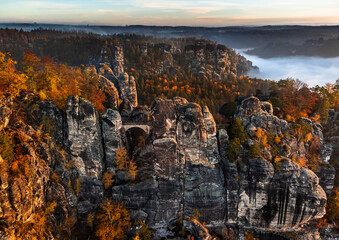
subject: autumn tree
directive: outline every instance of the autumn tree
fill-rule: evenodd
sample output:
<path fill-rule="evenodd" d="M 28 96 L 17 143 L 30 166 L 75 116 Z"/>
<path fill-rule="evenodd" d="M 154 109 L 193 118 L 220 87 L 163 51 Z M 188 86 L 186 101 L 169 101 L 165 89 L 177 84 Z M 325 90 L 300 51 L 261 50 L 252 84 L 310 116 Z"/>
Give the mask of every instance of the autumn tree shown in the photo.
<path fill-rule="evenodd" d="M 121 203 L 115 203 L 105 200 L 101 205 L 98 213 L 96 217 L 96 231 L 95 233 L 98 238 L 104 240 L 113 240 L 124 239 L 126 233 L 131 225 L 129 215 L 129 213 L 124 207 Z"/>
<path fill-rule="evenodd" d="M 139 222 L 141 226 L 139 232 L 138 231 L 138 235 L 140 239 L 141 240 L 151 240 L 152 238 L 152 233 L 149 228 L 147 224 L 144 222 L 140 220 L 140 222 Z"/>
<path fill-rule="evenodd" d="M 117 149 L 116 154 L 116 159 L 117 169 L 119 170 L 126 171 L 127 169 L 128 158 L 127 151 L 124 147 L 120 147 L 122 148 Z"/>
<path fill-rule="evenodd" d="M 327 217 L 329 221 L 332 221 L 339 225 L 339 188 L 337 187 L 335 187 L 332 192 L 332 196 L 329 198 L 327 208 Z"/>
<path fill-rule="evenodd" d="M 53 202 L 51 203 L 47 203 L 45 207 L 46 208 L 38 209 L 34 214 L 34 215 L 30 221 L 26 222 L 18 221 L 13 224 L 14 230 L 14 232 L 16 239 L 35 239 L 42 240 L 48 238 L 52 230 L 51 228 L 51 224 L 49 219 L 53 213 L 55 208 L 57 204 Z"/>
<path fill-rule="evenodd" d="M 133 180 L 134 181 L 136 177 L 137 173 L 138 172 L 137 167 L 135 163 L 135 161 L 131 160 L 128 163 L 128 172 L 131 178 L 131 180 Z"/>
<path fill-rule="evenodd" d="M 111 187 L 114 182 L 114 178 L 113 180 L 114 175 L 113 173 L 105 172 L 102 177 L 101 181 L 103 184 L 105 189 L 107 189 Z"/>
<path fill-rule="evenodd" d="M 3 94 L 8 94 L 12 96 L 17 96 L 22 89 L 26 89 L 26 77 L 24 74 L 20 74 L 16 69 L 15 66 L 16 62 L 11 59 L 7 53 L 7 55 L 1 52 L 0 53 L 0 96 L 1 98 Z"/>

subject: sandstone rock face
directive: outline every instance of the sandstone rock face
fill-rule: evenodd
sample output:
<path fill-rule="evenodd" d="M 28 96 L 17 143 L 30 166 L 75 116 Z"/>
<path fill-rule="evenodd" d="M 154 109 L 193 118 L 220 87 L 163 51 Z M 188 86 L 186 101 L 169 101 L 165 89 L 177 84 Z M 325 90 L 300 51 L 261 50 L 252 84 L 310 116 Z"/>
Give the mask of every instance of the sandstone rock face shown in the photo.
<path fill-rule="evenodd" d="M 59 146 L 63 144 L 64 138 L 64 132 L 59 130 L 64 128 L 64 122 L 63 120 L 64 118 L 62 110 L 58 109 L 54 102 L 50 101 L 45 101 L 43 102 L 39 102 L 36 107 L 37 109 L 33 112 L 34 116 L 42 122 L 45 126 L 50 128 L 49 133 L 54 141 Z"/>
<path fill-rule="evenodd" d="M 108 46 L 107 43 L 102 50 L 100 59 L 99 70 L 100 84 L 101 86 L 112 101 L 114 103 L 114 107 L 118 107 L 119 103 L 119 96 L 121 100 L 123 109 L 127 112 L 121 115 L 127 115 L 127 119 L 132 111 L 138 105 L 137 96 L 136 84 L 133 76 L 129 76 L 125 71 L 125 64 L 123 47 L 119 45 L 112 45 Z M 108 56 L 108 52 L 111 52 L 112 54 Z"/>
<path fill-rule="evenodd" d="M 244 225 L 248 224 L 253 226 L 271 228 L 292 227 L 300 223 L 306 222 L 315 217 L 317 218 L 321 217 L 325 214 L 326 194 L 320 186 L 318 177 L 311 171 L 304 168 L 300 168 L 296 163 L 289 161 L 282 163 L 282 169 L 275 173 L 273 166 L 264 159 L 259 160 L 251 159 L 249 167 L 249 179 L 240 181 L 245 191 L 240 195 L 239 217 L 242 217 L 241 221 Z"/>
<path fill-rule="evenodd" d="M 123 184 L 119 186 L 113 187 L 113 198 L 121 200 L 131 209 L 141 209 L 147 214 L 146 221 L 149 225 L 158 229 L 166 228 L 182 214 L 186 216 L 191 215 L 194 209 L 198 208 L 205 221 L 221 225 L 224 219 L 225 207 L 223 173 L 219 165 L 220 160 L 218 152 L 215 123 L 207 107 L 203 109 L 197 104 L 189 103 L 184 99 L 178 98 L 167 100 L 158 98 L 150 108 L 152 132 L 151 138 L 152 144 L 144 147 L 137 161 L 152 161 L 148 168 L 140 170 L 152 175 L 152 179 L 145 180 L 143 184 Z M 143 194 L 139 195 L 142 189 Z"/>
<path fill-rule="evenodd" d="M 107 109 L 102 116 L 102 131 L 104 147 L 105 156 L 105 160 L 106 170 L 109 172 L 115 172 L 115 166 L 116 168 L 115 159 L 115 155 L 116 150 L 123 146 L 122 137 L 123 131 L 122 124 L 122 120 L 119 112 L 111 109 Z"/>
<path fill-rule="evenodd" d="M 99 72 L 99 74 L 104 76 L 105 75 L 112 75 L 114 74 L 112 70 L 109 65 L 104 63 L 100 63 L 99 68 L 98 74 Z"/>
<path fill-rule="evenodd" d="M 92 103 L 84 100 L 76 96 L 70 96 L 68 99 L 65 111 L 66 125 L 66 134 L 65 145 L 69 152 L 72 164 L 76 171 L 75 175 L 71 179 L 75 187 L 78 180 L 80 187 L 78 194 L 80 201 L 78 201 L 76 206 L 80 217 L 83 217 L 98 206 L 103 198 L 103 186 L 100 180 L 105 167 L 103 157 L 102 135 L 99 120 L 99 116 Z"/>
<path fill-rule="evenodd" d="M 333 163 L 339 158 L 339 114 L 333 110 L 330 113 L 329 119 L 327 123 L 325 124 L 323 133 L 324 137 L 324 142 L 325 148 L 323 148 L 322 157 L 324 161 L 332 164 Z M 333 170 L 329 169 L 324 169 L 320 175 L 318 176 L 320 177 L 322 186 L 327 186 L 326 183 L 330 186 L 334 184 L 331 180 L 334 176 L 328 172 L 333 172 Z M 336 175 L 334 180 L 336 185 L 337 185 L 339 181 L 339 177 L 337 176 Z M 326 193 L 330 193 L 330 188 L 326 187 Z M 336 170 L 337 173 L 338 169 L 334 169 Z M 332 182 L 332 184 L 328 183 Z"/>
<path fill-rule="evenodd" d="M 90 102 L 84 100 L 76 96 L 70 96 L 68 99 L 65 111 L 67 128 L 66 133 L 67 134 L 66 145 L 79 175 L 95 179 L 101 178 L 102 172 L 104 167 L 103 164 L 103 150 L 101 140 L 101 132 L 98 113 Z"/>

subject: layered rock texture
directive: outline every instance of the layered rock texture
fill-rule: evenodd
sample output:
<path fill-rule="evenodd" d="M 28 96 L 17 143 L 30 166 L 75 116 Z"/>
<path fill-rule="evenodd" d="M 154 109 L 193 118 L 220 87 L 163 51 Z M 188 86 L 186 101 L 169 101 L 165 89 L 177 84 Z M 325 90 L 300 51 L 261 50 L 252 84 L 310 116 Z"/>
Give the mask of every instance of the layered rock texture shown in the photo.
<path fill-rule="evenodd" d="M 31 215 L 34 207 L 38 207 L 50 200 L 56 199 L 58 203 L 57 219 L 61 220 L 72 213 L 79 219 L 86 220 L 87 216 L 97 208 L 105 196 L 114 200 L 123 202 L 130 212 L 132 220 L 143 219 L 155 232 L 156 238 L 174 236 L 173 226 L 183 215 L 184 225 L 188 228 L 197 227 L 203 230 L 207 227 L 221 229 L 228 225 L 269 231 L 273 230 L 282 231 L 324 216 L 327 197 L 317 175 L 310 170 L 299 166 L 291 157 L 294 153 L 300 156 L 306 155 L 306 144 L 302 150 L 288 149 L 280 162 L 274 162 L 272 157 L 249 157 L 248 148 L 254 141 L 252 137 L 258 128 L 271 132 L 275 135 L 287 134 L 290 130 L 289 124 L 273 115 L 272 106 L 253 97 L 245 99 L 238 107 L 236 114 L 242 121 L 250 139 L 243 145 L 236 161 L 229 159 L 226 153 L 231 145 L 227 131 L 223 129 L 217 131 L 215 122 L 209 109 L 181 98 L 167 99 L 157 98 L 150 108 L 137 108 L 124 120 L 118 111 L 109 109 L 100 117 L 91 103 L 76 96 L 69 96 L 65 111 L 59 110 L 52 102 L 41 102 L 33 112 L 37 119 L 48 119 L 55 127 L 55 131 L 51 134 L 52 140 L 66 150 L 62 154 L 51 154 L 54 150 L 43 142 L 39 143 L 44 154 L 36 155 L 28 143 L 27 148 L 33 162 L 35 179 L 32 187 L 24 178 L 8 182 L 6 175 L 1 175 L 1 188 L 0 217 L 9 225 L 19 216 L 27 220 Z M 126 172 L 117 169 L 116 152 L 120 147 L 125 147 L 130 157 L 134 159 L 139 169 L 136 178 L 133 182 Z M 3 129 L 14 128 L 14 124 L 9 121 L 11 113 L 8 109 L 11 103 L 1 100 L 1 118 L 0 125 Z M 104 172 L 115 173 L 115 182 L 110 189 L 104 190 L 101 179 Z M 205 227 L 196 222 L 186 221 L 187 217 L 192 216 L 197 208 L 201 216 L 199 220 L 206 223 Z M 314 135 L 322 136 L 322 128 L 309 121 Z M 320 180 L 330 186 L 334 178 L 327 178 L 323 173 Z M 24 125 L 25 133 L 29 139 L 32 126 Z M 52 171 L 60 177 L 59 181 L 52 180 Z M 296 142 L 292 135 L 288 141 Z M 212 237 L 206 231 L 207 240 Z"/>

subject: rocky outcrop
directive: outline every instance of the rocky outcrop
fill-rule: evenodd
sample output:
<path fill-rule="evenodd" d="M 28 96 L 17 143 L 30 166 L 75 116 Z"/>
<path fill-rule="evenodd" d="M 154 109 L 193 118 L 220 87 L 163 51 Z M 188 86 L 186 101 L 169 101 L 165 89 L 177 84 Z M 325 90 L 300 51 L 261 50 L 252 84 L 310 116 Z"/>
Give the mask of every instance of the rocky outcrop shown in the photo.
<path fill-rule="evenodd" d="M 188 64 L 188 68 L 192 71 L 193 75 L 206 80 L 222 80 L 230 78 L 236 78 L 236 76 L 244 75 L 252 69 L 253 69 L 252 63 L 225 46 L 220 44 L 207 43 L 201 40 L 202 41 L 196 41 L 194 45 L 187 45 L 184 51 L 186 60 Z"/>
<path fill-rule="evenodd" d="M 27 99 L 24 95 L 14 99 L 0 99 L 0 124 L 1 128 L 0 145 L 0 207 L 1 231 L 7 230 L 7 234 L 11 233 L 15 227 L 25 223 L 29 221 L 33 218 L 37 211 L 46 205 L 45 193 L 48 188 L 48 183 L 51 172 L 51 167 L 53 163 L 53 151 L 48 143 L 44 140 L 41 128 L 31 126 L 19 118 L 13 118 L 17 114 L 22 113 L 25 109 L 14 109 L 12 104 L 26 103 Z M 14 239 L 9 237 L 7 239 Z"/>
<path fill-rule="evenodd" d="M 327 196 L 319 184 L 319 178 L 311 171 L 300 167 L 289 159 L 282 162 L 279 170 L 270 162 L 261 158 L 235 163 L 228 160 L 225 154 L 229 143 L 227 132 L 223 130 L 219 130 L 217 139 L 215 124 L 213 118 L 206 107 L 202 108 L 197 104 L 189 103 L 183 99 L 164 100 L 159 98 L 155 100 L 150 110 L 152 133 L 151 138 L 152 144 L 146 146 L 140 155 L 139 161 L 144 161 L 146 157 L 154 163 L 148 166 L 148 173 L 154 178 L 144 181 L 144 185 L 124 183 L 113 188 L 113 198 L 125 202 L 127 207 L 137 212 L 132 216 L 140 214 L 139 208 L 143 209 L 143 216 L 151 227 L 159 230 L 169 226 L 179 215 L 190 216 L 195 208 L 199 210 L 202 220 L 209 226 L 222 226 L 226 223 L 238 224 L 244 226 L 260 228 L 281 229 L 287 227 L 293 227 L 299 224 L 324 215 Z M 267 103 L 260 103 L 258 99 L 250 98 L 243 102 L 237 113 L 244 121 L 257 127 L 275 132 L 276 134 L 285 133 L 289 130 L 288 123 L 272 115 L 272 106 Z M 139 196 L 140 186 L 145 194 Z M 250 132 L 251 128 L 245 128 Z"/>
<path fill-rule="evenodd" d="M 115 45 L 113 48 L 113 55 L 112 68 L 115 76 L 119 76 L 120 74 L 124 72 L 125 63 L 124 62 L 124 56 L 123 47 L 120 45 Z"/>
<path fill-rule="evenodd" d="M 259 98 L 253 97 L 245 98 L 238 107 L 234 117 L 239 117 L 250 136 L 253 136 L 256 131 L 259 127 L 267 132 L 271 132 L 275 135 L 285 134 L 285 133 L 289 132 L 289 126 L 287 121 L 280 119 L 273 115 L 273 108 L 271 104 L 267 102 L 260 102 Z"/>
<path fill-rule="evenodd" d="M 101 141 L 101 131 L 99 121 L 99 116 L 92 103 L 82 99 L 77 96 L 70 96 L 68 99 L 65 111 L 66 117 L 66 142 L 65 144 L 69 150 L 70 155 L 76 169 L 80 176 L 83 176 L 95 179 L 99 179 L 101 176 L 104 168 L 103 161 L 103 151 Z"/>
<path fill-rule="evenodd" d="M 109 99 L 113 103 L 114 107 L 119 107 L 119 98 L 123 104 L 119 108 L 125 112 L 121 114 L 127 118 L 129 117 L 134 108 L 138 106 L 136 83 L 134 77 L 129 75 L 125 72 L 125 68 L 123 47 L 119 45 L 107 46 L 102 51 L 102 55 L 100 59 L 101 63 L 99 65 L 99 82 L 101 87 L 105 92 Z M 108 56 L 107 52 L 111 52 L 113 54 Z"/>
<path fill-rule="evenodd" d="M 97 208 L 105 196 L 124 203 L 129 210 L 133 221 L 141 219 L 146 222 L 158 238 L 176 235 L 172 232 L 178 219 L 184 219 L 183 224 L 193 234 L 197 231 L 208 239 L 212 239 L 206 228 L 222 229 L 225 225 L 259 231 L 282 231 L 286 228 L 294 228 L 324 215 L 327 196 L 321 185 L 329 192 L 327 177 L 332 171 L 323 168 L 317 175 L 307 168 L 301 167 L 286 156 L 282 156 L 278 163 L 271 158 L 264 157 L 250 158 L 248 152 L 249 144 L 256 139 L 252 137 L 256 129 L 260 128 L 278 135 L 289 132 L 289 123 L 274 116 L 271 105 L 252 97 L 245 99 L 238 108 L 236 114 L 243 122 L 246 130 L 251 139 L 243 144 L 236 160 L 229 159 L 226 153 L 230 146 L 230 140 L 226 130 L 222 129 L 216 130 L 216 125 L 212 115 L 206 106 L 202 107 L 183 98 L 165 99 L 157 98 L 149 109 L 145 107 L 136 108 L 129 117 L 135 123 L 134 127 L 144 132 L 144 142 L 128 154 L 133 157 L 138 169 L 135 181 L 131 179 L 125 171 L 117 170 L 115 161 L 117 149 L 123 146 L 128 150 L 133 143 L 128 141 L 124 128 L 127 127 L 118 111 L 110 109 L 103 113 L 101 120 L 92 104 L 76 96 L 70 96 L 65 111 L 60 110 L 51 102 L 41 102 L 33 112 L 36 118 L 43 122 L 44 117 L 58 128 L 51 138 L 59 141 L 66 151 L 56 151 L 52 154 L 48 144 L 41 142 L 38 155 L 30 145 L 35 141 L 28 141 L 27 150 L 31 157 L 36 173 L 33 177 L 35 183 L 32 187 L 24 178 L 9 180 L 6 174 L 0 175 L 1 190 L 0 214 L 10 224 L 21 214 L 25 220 L 32 216 L 32 209 L 45 205 L 45 201 L 57 200 L 58 204 L 56 211 L 56 221 L 60 221 L 74 209 L 79 220 L 85 220 L 88 214 Z M 103 172 L 115 173 L 115 181 L 112 187 L 105 191 L 101 179 Z M 200 221 L 207 225 L 201 225 L 197 222 L 187 221 L 197 209 L 200 213 Z M 25 125 L 25 133 L 28 139 L 32 138 L 34 130 Z M 321 128 L 313 126 L 314 135 L 321 136 Z M 147 133 L 142 129 L 142 125 L 149 127 Z M 15 197 L 9 197 L 11 191 L 17 193 Z M 28 202 L 29 197 L 35 201 Z M 308 151 L 306 146 L 303 151 Z"/>
<path fill-rule="evenodd" d="M 108 44 L 107 41 L 105 45 L 101 50 L 99 61 L 101 68 L 100 66 L 99 74 L 103 75 L 110 74 L 114 74 L 115 76 L 119 76 L 120 74 L 124 72 L 125 63 L 124 62 L 124 55 L 123 48 L 121 45 L 117 44 Z"/>

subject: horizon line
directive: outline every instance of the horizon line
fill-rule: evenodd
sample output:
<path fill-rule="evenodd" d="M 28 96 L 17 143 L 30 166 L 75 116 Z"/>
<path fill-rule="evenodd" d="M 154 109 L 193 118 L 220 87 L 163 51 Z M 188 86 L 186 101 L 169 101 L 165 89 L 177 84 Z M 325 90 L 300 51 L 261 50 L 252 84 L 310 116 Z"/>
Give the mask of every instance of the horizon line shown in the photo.
<path fill-rule="evenodd" d="M 191 28 L 236 28 L 247 27 L 251 28 L 258 27 L 281 27 L 285 26 L 292 27 L 334 27 L 339 26 L 339 23 L 330 23 L 308 24 L 292 24 L 294 23 L 281 24 L 249 25 L 235 25 L 213 26 L 206 26 L 184 25 L 157 25 L 137 24 L 115 25 L 106 24 L 84 23 L 64 23 L 42 22 L 0 22 L 0 24 L 10 24 L 14 25 L 14 24 L 37 25 L 48 25 L 71 26 L 94 27 L 161 27 L 176 28 L 180 27 Z"/>

